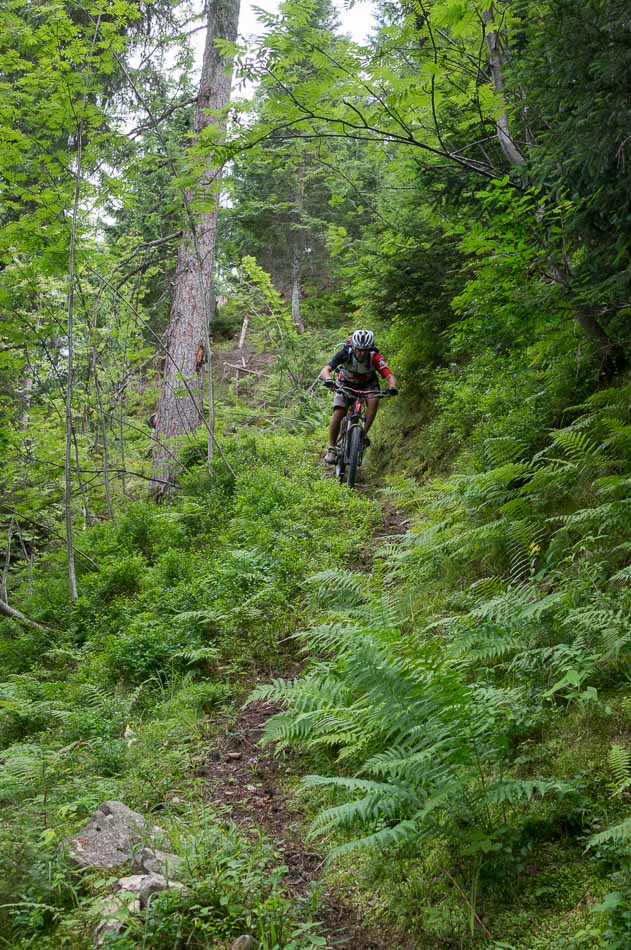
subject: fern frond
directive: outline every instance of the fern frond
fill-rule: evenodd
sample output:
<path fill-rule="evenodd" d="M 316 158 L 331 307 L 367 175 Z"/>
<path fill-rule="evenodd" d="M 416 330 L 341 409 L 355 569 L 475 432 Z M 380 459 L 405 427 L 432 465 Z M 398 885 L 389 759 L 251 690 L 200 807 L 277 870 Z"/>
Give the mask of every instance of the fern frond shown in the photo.
<path fill-rule="evenodd" d="M 308 580 L 308 584 L 315 588 L 315 596 L 319 606 L 326 607 L 351 607 L 358 606 L 364 603 L 366 599 L 366 589 L 367 581 L 365 575 L 357 572 L 331 569 L 312 575 Z"/>
<path fill-rule="evenodd" d="M 554 443 L 559 446 L 568 458 L 572 461 L 579 464 L 585 464 L 600 460 L 602 456 L 602 448 L 584 432 L 576 431 L 573 427 L 554 431 L 553 438 Z"/>
<path fill-rule="evenodd" d="M 631 755 L 625 747 L 614 742 L 610 747 L 607 757 L 608 764 L 613 774 L 612 793 L 613 797 L 620 797 L 631 785 L 631 776 L 630 772 L 631 762 Z"/>
<path fill-rule="evenodd" d="M 625 582 L 631 580 L 631 564 L 612 575 L 610 579 L 613 582 Z"/>
<path fill-rule="evenodd" d="M 508 463 L 512 463 L 516 462 L 523 457 L 526 446 L 523 441 L 510 436 L 501 436 L 490 438 L 485 440 L 483 448 L 485 455 L 489 462 L 491 467 L 495 469 Z"/>
<path fill-rule="evenodd" d="M 576 787 L 569 783 L 556 780 L 538 779 L 527 780 L 523 779 L 505 779 L 495 783 L 486 792 L 484 797 L 489 803 L 516 805 L 527 803 L 536 797 L 548 797 L 553 796 L 560 798 L 576 793 Z"/>
<path fill-rule="evenodd" d="M 220 655 L 220 651 L 216 648 L 211 646 L 202 646 L 204 647 L 189 648 L 184 650 L 178 651 L 173 654 L 173 659 L 181 659 L 190 666 L 200 663 L 212 663 L 216 661 Z"/>
<path fill-rule="evenodd" d="M 619 844 L 625 844 L 631 841 L 631 818 L 627 818 L 621 822 L 606 829 L 604 831 L 590 837 L 587 844 L 588 849 L 604 844 L 608 844 L 612 843 Z"/>

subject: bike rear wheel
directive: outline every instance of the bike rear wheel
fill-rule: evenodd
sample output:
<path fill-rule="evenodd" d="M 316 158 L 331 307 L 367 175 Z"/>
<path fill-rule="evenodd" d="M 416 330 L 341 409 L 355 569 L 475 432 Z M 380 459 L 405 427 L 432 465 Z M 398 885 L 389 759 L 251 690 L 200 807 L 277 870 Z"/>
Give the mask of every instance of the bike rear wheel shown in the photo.
<path fill-rule="evenodd" d="M 360 425 L 353 425 L 348 436 L 348 460 L 347 483 L 350 488 L 354 487 L 356 480 L 358 468 L 360 464 L 363 447 L 363 442 L 364 434 Z"/>

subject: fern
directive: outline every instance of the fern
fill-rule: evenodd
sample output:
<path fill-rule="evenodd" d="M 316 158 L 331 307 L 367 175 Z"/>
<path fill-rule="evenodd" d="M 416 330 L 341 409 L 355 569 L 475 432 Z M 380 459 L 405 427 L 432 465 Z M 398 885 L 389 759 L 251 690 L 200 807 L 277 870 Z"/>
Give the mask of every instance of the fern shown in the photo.
<path fill-rule="evenodd" d="M 627 818 L 621 822 L 608 828 L 597 834 L 590 836 L 587 845 L 588 849 L 594 848 L 604 844 L 627 844 L 631 839 L 631 818 Z"/>
<path fill-rule="evenodd" d="M 576 794 L 576 788 L 571 783 L 554 780 L 535 779 L 533 780 L 519 779 L 497 781 L 485 794 L 485 798 L 489 803 L 517 805 L 530 802 L 536 797 L 552 797 L 559 799 Z"/>
<path fill-rule="evenodd" d="M 328 774 L 308 777 L 306 788 L 331 796 L 314 821 L 313 834 L 335 836 L 334 854 L 408 846 L 438 839 L 461 843 L 469 828 L 487 837 L 493 852 L 496 821 L 509 822 L 511 810 L 524 815 L 542 799 L 564 802 L 577 791 L 571 781 L 562 781 L 551 774 L 525 776 L 507 768 L 506 750 L 514 740 L 514 724 L 544 721 L 560 695 L 567 701 L 592 701 L 597 685 L 615 670 L 624 677 L 624 659 L 631 644 L 631 600 L 626 589 L 631 487 L 627 462 L 631 411 L 619 389 L 588 402 L 571 425 L 552 433 L 549 445 L 529 458 L 524 443 L 511 437 L 488 438 L 483 447 L 489 470 L 461 475 L 417 491 L 414 502 L 425 516 L 399 543 L 386 546 L 373 578 L 350 571 L 324 572 L 311 581 L 317 603 L 329 619 L 298 637 L 316 661 L 301 679 L 257 689 L 254 697 L 283 707 L 268 721 L 264 741 L 317 753 L 329 763 Z M 629 758 L 615 749 L 609 754 L 614 786 L 622 794 L 631 784 Z M 622 839 L 628 829 L 624 823 L 606 834 Z"/>
<path fill-rule="evenodd" d="M 201 663 L 206 664 L 216 662 L 221 653 L 217 648 L 209 646 L 202 647 L 192 647 L 185 650 L 174 652 L 172 655 L 174 659 L 181 659 L 190 666 Z"/>
<path fill-rule="evenodd" d="M 514 463 L 523 458 L 527 448 L 525 443 L 521 440 L 508 436 L 501 436 L 485 440 L 484 445 L 484 453 L 489 462 L 491 467 L 495 469 L 507 463 Z"/>
<path fill-rule="evenodd" d="M 586 433 L 578 431 L 574 428 L 569 428 L 555 432 L 553 438 L 555 444 L 559 446 L 567 457 L 573 462 L 580 464 L 592 463 L 598 461 L 602 458 L 602 448 L 592 439 Z"/>
<path fill-rule="evenodd" d="M 610 580 L 613 582 L 626 582 L 631 580 L 631 565 L 629 565 L 624 568 L 620 570 L 613 574 Z"/>
<path fill-rule="evenodd" d="M 329 608 L 334 607 L 348 609 L 359 606 L 366 601 L 366 576 L 352 571 L 334 570 L 328 570 L 314 575 L 309 578 L 309 584 L 315 588 L 316 602 L 317 606 Z"/>
<path fill-rule="evenodd" d="M 615 743 L 610 746 L 607 758 L 608 764 L 613 776 L 613 781 L 610 787 L 613 797 L 621 797 L 626 790 L 631 786 L 631 755 L 625 747 L 619 744 Z"/>

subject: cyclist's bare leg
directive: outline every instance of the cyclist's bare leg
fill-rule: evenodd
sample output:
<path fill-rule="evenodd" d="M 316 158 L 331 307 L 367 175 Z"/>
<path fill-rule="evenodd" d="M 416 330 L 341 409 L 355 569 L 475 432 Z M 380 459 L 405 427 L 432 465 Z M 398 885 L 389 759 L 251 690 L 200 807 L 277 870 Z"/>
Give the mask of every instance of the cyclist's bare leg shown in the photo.
<path fill-rule="evenodd" d="M 329 446 L 334 446 L 336 445 L 339 434 L 341 422 L 345 414 L 345 408 L 338 407 L 333 410 L 329 428 Z"/>
<path fill-rule="evenodd" d="M 379 404 L 378 398 L 374 397 L 367 400 L 367 405 L 366 412 L 364 430 L 366 434 L 373 424 Z"/>

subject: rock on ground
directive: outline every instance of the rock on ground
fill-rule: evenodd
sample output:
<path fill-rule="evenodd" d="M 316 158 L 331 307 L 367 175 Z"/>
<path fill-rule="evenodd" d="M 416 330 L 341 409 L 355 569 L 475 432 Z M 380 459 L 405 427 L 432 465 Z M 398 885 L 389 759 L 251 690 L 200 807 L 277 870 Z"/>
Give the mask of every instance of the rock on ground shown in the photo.
<path fill-rule="evenodd" d="M 148 822 L 144 817 L 121 802 L 109 801 L 101 805 L 85 827 L 75 836 L 64 840 L 62 847 L 71 863 L 81 868 L 93 867 L 104 868 L 113 868 L 131 861 L 143 845 L 149 844 L 168 849 L 170 844 L 161 828 Z"/>
<path fill-rule="evenodd" d="M 155 874 L 162 875 L 169 879 L 174 879 L 183 868 L 185 863 L 183 859 L 175 854 L 157 849 L 145 847 L 139 852 L 134 855 L 132 866 L 132 870 L 136 873 Z"/>
<path fill-rule="evenodd" d="M 108 936 L 121 933 L 125 926 L 124 921 L 116 916 L 125 906 L 130 914 L 140 911 L 140 903 L 131 892 L 120 892 L 106 899 L 100 906 L 101 918 L 94 931 L 94 946 L 98 948 L 102 947 L 106 941 Z"/>
<path fill-rule="evenodd" d="M 180 881 L 167 880 L 163 875 L 151 873 L 149 874 L 140 874 L 121 878 L 117 883 L 120 891 L 131 893 L 137 895 L 141 910 L 147 907 L 152 896 L 158 892 L 170 889 L 176 889 L 185 894 L 188 890 Z"/>
<path fill-rule="evenodd" d="M 242 935 L 233 942 L 230 950 L 259 950 L 260 946 L 259 942 L 255 938 L 250 935 Z"/>

